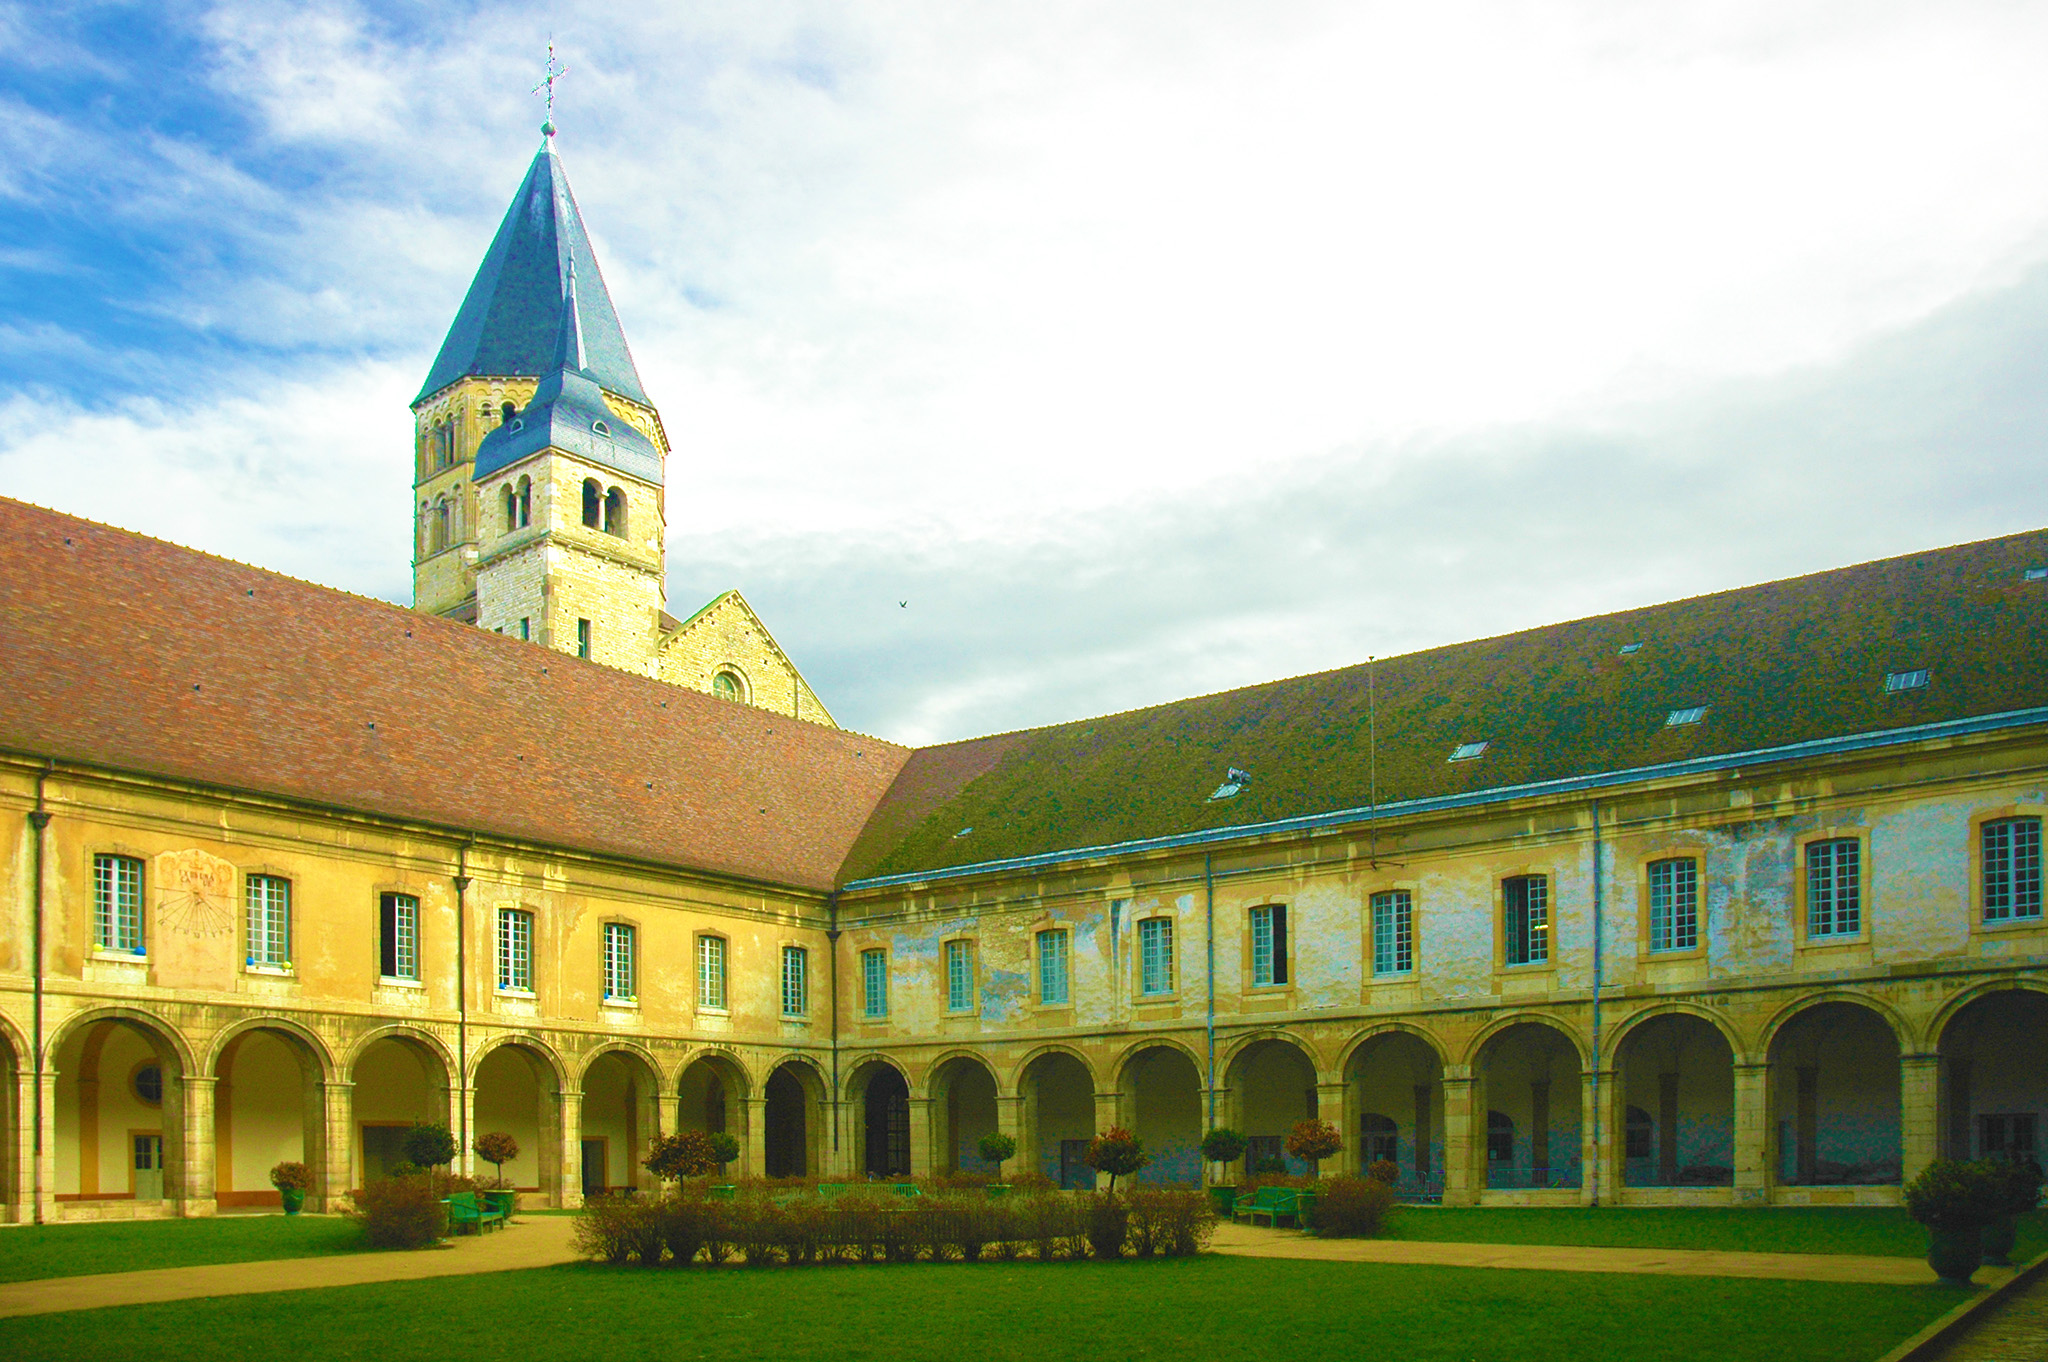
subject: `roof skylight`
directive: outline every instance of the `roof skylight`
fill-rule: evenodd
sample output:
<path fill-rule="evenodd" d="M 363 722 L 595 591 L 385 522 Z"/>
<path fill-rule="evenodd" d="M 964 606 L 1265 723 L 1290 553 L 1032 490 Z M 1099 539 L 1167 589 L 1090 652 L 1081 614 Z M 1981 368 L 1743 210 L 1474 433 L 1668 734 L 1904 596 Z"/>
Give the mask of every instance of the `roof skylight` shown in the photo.
<path fill-rule="evenodd" d="M 1696 706 L 1672 709 L 1667 715 L 1665 726 L 1672 727 L 1699 724 L 1708 712 L 1709 706 Z"/>
<path fill-rule="evenodd" d="M 2048 567 L 2030 567 L 2025 569 L 2023 575 L 2025 581 L 2039 581 L 2048 580 Z"/>
<path fill-rule="evenodd" d="M 1900 672 L 1893 672 L 1886 674 L 1885 689 L 1888 694 L 1927 687 L 1930 681 L 1930 672 L 1927 668 Z"/>
<path fill-rule="evenodd" d="M 1488 749 L 1490 742 L 1486 740 L 1459 743 L 1447 759 L 1452 763 L 1477 759 Z"/>
<path fill-rule="evenodd" d="M 1643 646 L 1642 642 L 1636 641 L 1621 646 L 1618 651 L 1620 655 L 1631 655 L 1640 651 Z"/>
<path fill-rule="evenodd" d="M 1249 774 L 1235 767 L 1227 769 L 1226 778 L 1207 799 L 1208 803 L 1232 798 L 1252 782 Z"/>

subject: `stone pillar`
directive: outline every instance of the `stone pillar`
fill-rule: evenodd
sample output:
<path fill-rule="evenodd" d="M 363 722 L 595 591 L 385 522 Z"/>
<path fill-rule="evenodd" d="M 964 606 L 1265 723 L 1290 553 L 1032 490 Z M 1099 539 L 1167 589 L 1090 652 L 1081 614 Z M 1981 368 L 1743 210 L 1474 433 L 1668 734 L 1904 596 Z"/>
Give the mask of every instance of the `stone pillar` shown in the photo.
<path fill-rule="evenodd" d="M 53 1067 L 42 1074 L 42 1110 L 41 1153 L 39 1157 L 34 1152 L 32 1124 L 34 1120 L 34 1107 L 25 1103 L 23 1111 L 23 1128 L 31 1132 L 25 1143 L 24 1169 L 39 1163 L 41 1192 L 39 1199 L 32 1189 L 25 1194 L 28 1213 L 23 1219 L 47 1222 L 55 1219 L 57 1179 L 57 1075 Z M 28 1101 L 33 1102 L 34 1074 L 29 1074 Z"/>
<path fill-rule="evenodd" d="M 1114 1125 L 1122 1124 L 1122 1093 L 1115 1091 L 1097 1091 L 1094 1095 L 1094 1132 L 1099 1133 Z"/>
<path fill-rule="evenodd" d="M 165 1200 L 168 1208 L 186 1217 L 203 1217 L 215 1214 L 215 1140 L 214 1103 L 216 1078 L 210 1076 L 180 1076 L 178 1110 L 173 1113 L 168 1102 L 164 1106 L 164 1138 L 167 1164 L 172 1156 L 178 1159 L 175 1188 L 170 1182 L 170 1169 L 166 1169 Z"/>
<path fill-rule="evenodd" d="M 1769 1189 L 1773 1181 L 1769 1155 L 1770 1139 L 1769 1086 L 1772 1072 L 1769 1063 L 1738 1063 L 1734 1065 L 1733 1143 L 1734 1171 L 1733 1201 L 1738 1205 L 1765 1205 L 1769 1199 Z"/>
<path fill-rule="evenodd" d="M 766 1176 L 766 1096 L 749 1096 L 744 1101 L 746 1127 L 743 1140 L 742 1176 L 758 1178 Z"/>
<path fill-rule="evenodd" d="M 449 1115 L 448 1128 L 459 1143 L 452 1169 L 461 1175 L 474 1177 L 476 1162 L 472 1147 L 478 1134 L 475 1112 L 475 1088 L 471 1084 L 447 1089 Z M 545 1167 L 546 1163 L 543 1153 L 541 1178 L 543 1189 L 546 1185 Z M 544 1121 L 541 1129 L 547 1128 Z"/>
<path fill-rule="evenodd" d="M 1468 1066 L 1446 1066 L 1443 1079 L 1444 1119 L 1443 1143 L 1444 1159 L 1443 1204 L 1447 1206 L 1468 1206 L 1477 1204 L 1479 1191 L 1483 1189 L 1483 1176 L 1476 1176 L 1475 1138 L 1474 1134 L 1476 1086 Z M 1483 1153 L 1483 1139 L 1476 1147 Z"/>
<path fill-rule="evenodd" d="M 1615 1098 L 1616 1073 L 1611 1069 L 1604 1071 L 1592 1070 L 1582 1073 L 1582 1109 L 1581 1202 L 1588 1205 L 1615 1204 L 1618 1199 L 1621 1165 L 1617 1154 L 1613 1114 L 1618 1108 Z"/>
<path fill-rule="evenodd" d="M 1938 1155 L 1940 1114 L 1940 1056 L 1936 1053 L 1901 1054 L 1901 1143 L 1902 1183 L 1910 1181 Z"/>
<path fill-rule="evenodd" d="M 1351 1089 L 1343 1082 L 1319 1082 L 1316 1089 L 1318 1119 L 1334 1126 L 1345 1139 L 1344 1149 L 1330 1158 L 1318 1162 L 1317 1177 L 1327 1179 L 1344 1175 L 1346 1162 L 1357 1164 L 1360 1157 L 1356 1133 L 1359 1127 L 1359 1115 L 1351 1110 Z"/>
<path fill-rule="evenodd" d="M 654 1135 L 665 1136 L 679 1133 L 681 1129 L 680 1094 L 672 1091 L 659 1094 L 656 1100 L 656 1118 L 657 1126 Z"/>
<path fill-rule="evenodd" d="M 331 1213 L 336 1212 L 354 1185 L 352 1159 L 354 1141 L 353 1082 L 329 1081 L 320 1085 L 321 1120 L 323 1129 L 322 1166 L 315 1169 L 317 1180 L 315 1209 Z"/>
<path fill-rule="evenodd" d="M 554 1203 L 558 1208 L 573 1209 L 583 1205 L 582 1175 L 581 1090 L 565 1088 L 557 1096 L 557 1120 L 554 1124 L 558 1143 L 555 1160 L 556 1180 Z M 548 1191 L 544 1178 L 542 1192 L 545 1198 Z"/>
<path fill-rule="evenodd" d="M 1002 1167 L 1001 1176 L 1007 1179 L 1023 1168 L 1035 1168 L 1035 1164 L 1026 1162 L 1025 1113 L 1025 1099 L 1021 1096 L 1007 1096 L 999 1094 L 997 1100 L 997 1131 L 1016 1141 L 1017 1151 Z"/>
<path fill-rule="evenodd" d="M 934 1170 L 933 1157 L 932 1118 L 933 1102 L 929 1097 L 910 1097 L 908 1101 L 909 1112 L 910 1176 L 916 1179 L 930 1176 Z"/>

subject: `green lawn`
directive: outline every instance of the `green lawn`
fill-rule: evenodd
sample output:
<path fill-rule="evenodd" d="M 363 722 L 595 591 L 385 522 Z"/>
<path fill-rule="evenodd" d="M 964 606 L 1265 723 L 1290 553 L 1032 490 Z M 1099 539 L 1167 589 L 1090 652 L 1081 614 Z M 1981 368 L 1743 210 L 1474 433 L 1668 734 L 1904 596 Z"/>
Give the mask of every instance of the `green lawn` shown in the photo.
<path fill-rule="evenodd" d="M 1650 1247 L 1922 1257 L 1928 1251 L 1927 1231 L 1898 1208 L 1469 1208 L 1404 1207 L 1391 1218 L 1386 1237 L 1400 1240 L 1628 1247 Z M 2022 1217 L 2015 1262 L 2048 1251 L 2048 1209 Z"/>
<path fill-rule="evenodd" d="M 899 1266 L 673 1272 L 586 1266 L 0 1320 L 0 1355 L 22 1362 L 111 1358 L 249 1359 L 288 1348 L 295 1362 L 361 1358 L 429 1362 L 581 1362 L 585 1359 L 810 1358 L 1007 1362 L 1160 1358 L 1183 1362 L 1328 1362 L 1333 1358 L 1397 1356 L 1408 1362 L 1574 1362 L 1587 1358 L 1673 1362 L 1870 1362 L 1961 1298 L 1941 1288 L 1513 1272 L 1215 1257 L 1117 1264 Z"/>
<path fill-rule="evenodd" d="M 0 1228 L 0 1282 L 160 1268 L 317 1256 L 362 1251 L 362 1231 L 356 1223 L 339 1217 L 270 1215 L 131 1221 Z"/>

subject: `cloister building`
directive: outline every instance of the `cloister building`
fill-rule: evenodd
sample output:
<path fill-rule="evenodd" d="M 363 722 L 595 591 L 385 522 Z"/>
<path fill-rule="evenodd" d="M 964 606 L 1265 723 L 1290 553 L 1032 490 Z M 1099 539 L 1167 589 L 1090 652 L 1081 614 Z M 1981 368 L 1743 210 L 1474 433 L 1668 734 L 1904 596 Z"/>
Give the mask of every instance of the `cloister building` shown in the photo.
<path fill-rule="evenodd" d="M 2048 809 L 2048 530 L 1953 547 L 1073 723 L 914 750 L 839 728 L 735 592 L 683 624 L 661 613 L 667 433 L 637 379 L 553 149 L 542 149 L 418 403 L 416 611 L 375 602 L 8 500 L 0 504 L 0 1213 L 13 1220 L 193 1214 L 276 1201 L 266 1170 L 287 1158 L 313 1166 L 323 1206 L 394 1164 L 411 1123 L 446 1122 L 469 1152 L 482 1132 L 515 1137 L 508 1178 L 554 1206 L 650 1181 L 640 1163 L 655 1134 L 694 1127 L 736 1134 L 740 1175 L 886 1177 L 975 1169 L 982 1133 L 1012 1133 L 1019 1168 L 1085 1187 L 1079 1148 L 1112 1122 L 1131 1126 L 1154 1155 L 1142 1178 L 1197 1182 L 1205 1128 L 1241 1129 L 1263 1165 L 1304 1116 L 1338 1123 L 1347 1145 L 1322 1173 L 1393 1159 L 1405 1194 L 1459 1204 L 1885 1204 L 1938 1153 L 2038 1155 L 2048 1104 L 2048 931 L 2042 922 L 2041 822 Z"/>

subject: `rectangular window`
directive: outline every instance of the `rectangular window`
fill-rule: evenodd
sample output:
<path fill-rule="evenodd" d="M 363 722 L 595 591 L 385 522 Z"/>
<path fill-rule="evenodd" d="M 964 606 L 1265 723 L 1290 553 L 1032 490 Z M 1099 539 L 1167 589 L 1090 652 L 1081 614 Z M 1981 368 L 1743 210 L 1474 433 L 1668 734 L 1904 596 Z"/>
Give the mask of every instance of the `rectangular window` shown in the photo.
<path fill-rule="evenodd" d="M 383 977 L 416 981 L 420 978 L 418 944 L 418 900 L 414 896 L 396 893 L 385 893 L 380 896 L 380 973 Z"/>
<path fill-rule="evenodd" d="M 1697 861 L 1690 857 L 1655 861 L 1649 865 L 1649 950 L 1654 951 L 1694 950 L 1698 944 L 1698 882 Z"/>
<path fill-rule="evenodd" d="M 1140 993 L 1145 994 L 1162 994 L 1173 990 L 1173 925 L 1171 919 L 1163 917 L 1141 919 L 1139 926 L 1140 966 Z"/>
<path fill-rule="evenodd" d="M 1410 891 L 1392 890 L 1373 894 L 1370 901 L 1372 918 L 1373 972 L 1379 976 L 1410 974 L 1414 967 L 1412 906 Z"/>
<path fill-rule="evenodd" d="M 1504 940 L 1506 963 L 1510 966 L 1543 963 L 1549 960 L 1548 888 L 1546 877 L 1538 875 L 1509 878 L 1503 882 Z"/>
<path fill-rule="evenodd" d="M 861 952 L 863 998 L 863 1016 L 872 1019 L 885 1018 L 888 1014 L 889 1006 L 886 950 L 870 949 Z"/>
<path fill-rule="evenodd" d="M 518 629 L 518 635 L 521 640 L 530 641 L 530 617 L 520 617 Z"/>
<path fill-rule="evenodd" d="M 497 988 L 502 991 L 530 993 L 534 991 L 533 946 L 533 913 L 517 909 L 500 909 L 498 913 L 497 968 Z"/>
<path fill-rule="evenodd" d="M 1812 842 L 1807 845 L 1805 867 L 1809 937 L 1854 936 L 1861 930 L 1860 895 L 1860 844 L 1854 837 Z"/>
<path fill-rule="evenodd" d="M 1283 985 L 1289 981 L 1286 909 L 1284 905 L 1267 905 L 1252 908 L 1253 986 Z"/>
<path fill-rule="evenodd" d="M 142 886 L 143 864 L 139 859 L 113 855 L 94 855 L 95 946 L 100 950 L 125 952 L 139 955 L 144 953 L 142 922 Z"/>
<path fill-rule="evenodd" d="M 630 1001 L 636 997 L 636 929 L 628 923 L 609 922 L 604 924 L 604 996 L 606 1000 Z"/>
<path fill-rule="evenodd" d="M 808 1013 L 808 981 L 807 950 L 797 946 L 784 946 L 782 952 L 782 970 L 781 983 L 783 1016 L 802 1017 Z"/>
<path fill-rule="evenodd" d="M 1987 922 L 2033 919 L 2042 917 L 2041 818 L 2021 817 L 1986 822 L 1982 832 L 1983 919 Z"/>
<path fill-rule="evenodd" d="M 726 941 L 721 937 L 707 935 L 698 937 L 698 1007 L 724 1010 L 727 1006 L 727 978 Z"/>
<path fill-rule="evenodd" d="M 1039 971 L 1040 1001 L 1044 1005 L 1063 1006 L 1070 1004 L 1070 967 L 1069 960 L 1070 934 L 1065 928 L 1040 932 L 1037 936 Z"/>
<path fill-rule="evenodd" d="M 589 660 L 592 654 L 592 625 L 589 619 L 579 619 L 577 623 L 577 657 Z"/>
<path fill-rule="evenodd" d="M 955 1012 L 972 1010 L 975 1005 L 975 994 L 973 968 L 973 944 L 962 939 L 946 942 L 947 1009 Z"/>
<path fill-rule="evenodd" d="M 265 875 L 250 875 L 247 880 L 247 963 L 252 966 L 283 968 L 290 965 L 290 881 L 281 877 Z"/>

